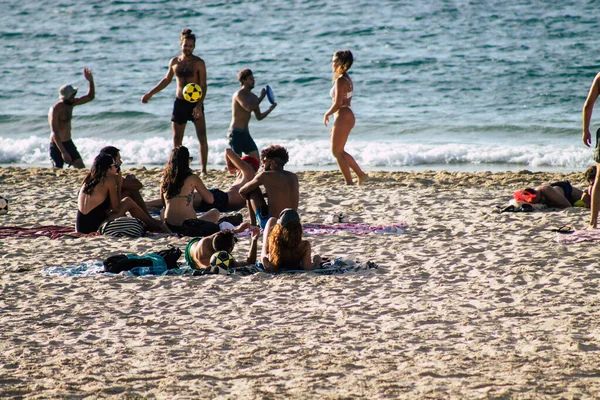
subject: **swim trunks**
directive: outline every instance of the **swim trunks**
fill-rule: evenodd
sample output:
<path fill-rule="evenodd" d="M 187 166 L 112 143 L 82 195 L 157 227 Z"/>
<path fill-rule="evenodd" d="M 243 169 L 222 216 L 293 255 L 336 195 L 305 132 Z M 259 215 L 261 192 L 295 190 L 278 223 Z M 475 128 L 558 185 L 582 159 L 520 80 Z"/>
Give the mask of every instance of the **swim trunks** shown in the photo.
<path fill-rule="evenodd" d="M 173 225 L 167 222 L 166 224 L 171 231 L 178 234 L 185 236 L 196 237 L 201 237 L 208 236 L 214 233 L 219 232 L 220 228 L 218 224 L 211 222 L 198 219 L 194 218 L 195 219 L 188 219 L 184 221 L 181 226 Z"/>
<path fill-rule="evenodd" d="M 191 254 L 191 249 L 194 244 L 198 242 L 202 239 L 197 237 L 190 240 L 186 247 L 184 254 L 185 259 L 190 268 L 195 269 L 200 269 L 200 268 L 195 262 Z"/>
<path fill-rule="evenodd" d="M 248 154 L 254 151 L 258 151 L 257 145 L 251 137 L 248 129 L 242 129 L 238 128 L 230 127 L 227 135 L 229 142 L 229 147 L 233 149 L 235 153 L 240 154 L 244 153 Z"/>
<path fill-rule="evenodd" d="M 267 223 L 270 218 L 270 216 L 267 211 L 266 216 L 262 216 L 261 213 L 261 209 L 258 209 L 255 214 L 257 219 L 257 221 L 262 229 L 265 229 Z"/>
<path fill-rule="evenodd" d="M 565 197 L 569 202 L 572 206 L 574 203 L 572 196 L 572 186 L 569 181 L 559 181 L 550 184 L 551 187 L 560 187 L 564 192 Z"/>
<path fill-rule="evenodd" d="M 171 121 L 179 125 L 184 124 L 188 121 L 194 121 L 193 111 L 197 103 L 191 103 L 187 101 L 182 99 L 176 98 L 174 102 L 173 110 L 172 114 Z M 202 112 L 204 115 L 204 106 L 202 103 Z"/>
<path fill-rule="evenodd" d="M 60 150 L 54 141 L 51 141 L 49 148 L 49 153 L 53 167 L 56 168 L 63 168 L 64 162 Z M 71 156 L 72 162 L 78 159 L 82 158 L 72 140 L 67 141 L 62 143 L 67 153 Z"/>
<path fill-rule="evenodd" d="M 230 211 L 228 208 L 228 194 L 218 189 L 214 188 L 208 190 L 213 194 L 214 200 L 213 204 L 207 203 L 203 201 L 199 207 L 194 209 L 198 211 L 205 212 L 213 208 L 217 209 L 221 212 L 225 212 Z"/>

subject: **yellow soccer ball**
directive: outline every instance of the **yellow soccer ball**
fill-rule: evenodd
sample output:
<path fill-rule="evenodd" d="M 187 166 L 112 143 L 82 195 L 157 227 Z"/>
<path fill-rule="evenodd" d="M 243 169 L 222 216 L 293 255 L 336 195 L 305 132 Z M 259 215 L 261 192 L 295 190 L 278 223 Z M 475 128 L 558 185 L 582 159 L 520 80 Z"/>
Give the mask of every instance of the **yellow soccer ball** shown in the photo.
<path fill-rule="evenodd" d="M 210 266 L 215 267 L 219 267 L 225 269 L 231 268 L 234 264 L 234 260 L 233 256 L 229 253 L 225 251 L 220 251 L 213 254 L 210 259 Z"/>
<path fill-rule="evenodd" d="M 183 96 L 185 100 L 191 103 L 195 103 L 199 101 L 202 95 L 202 90 L 200 86 L 198 84 L 194 83 L 188 83 L 183 89 Z"/>
<path fill-rule="evenodd" d="M 0 196 L 0 215 L 3 215 L 8 213 L 8 199 L 4 198 L 5 197 Z"/>

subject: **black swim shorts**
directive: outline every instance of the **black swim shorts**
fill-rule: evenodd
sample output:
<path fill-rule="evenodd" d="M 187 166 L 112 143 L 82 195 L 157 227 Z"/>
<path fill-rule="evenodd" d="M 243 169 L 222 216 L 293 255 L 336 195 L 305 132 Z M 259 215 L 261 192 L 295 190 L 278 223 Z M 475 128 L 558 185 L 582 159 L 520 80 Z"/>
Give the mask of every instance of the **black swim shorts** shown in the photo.
<path fill-rule="evenodd" d="M 49 153 L 53 167 L 56 168 L 63 168 L 64 164 L 64 161 L 62 157 L 62 153 L 54 141 L 52 141 L 49 146 Z M 82 158 L 72 140 L 67 141 L 62 143 L 65 148 L 67 152 L 71 157 L 72 163 L 76 160 Z"/>
<path fill-rule="evenodd" d="M 171 121 L 177 124 L 184 124 L 188 121 L 194 121 L 193 111 L 196 106 L 196 103 L 191 103 L 187 101 L 182 99 L 176 98 L 174 102 L 173 110 L 172 114 Z M 202 103 L 202 112 L 204 115 L 204 106 Z"/>
<path fill-rule="evenodd" d="M 208 211 L 213 208 L 217 209 L 221 212 L 225 212 L 230 211 L 228 208 L 228 193 L 224 192 L 219 189 L 214 188 L 209 190 L 213 195 L 215 201 L 211 204 L 204 201 L 201 204 L 198 208 L 194 208 L 198 211 L 204 212 Z"/>
<path fill-rule="evenodd" d="M 253 151 L 258 151 L 257 146 L 251 136 L 248 129 L 242 129 L 238 128 L 230 127 L 228 134 L 229 146 L 233 149 L 235 153 L 240 155 L 243 153 L 249 154 Z"/>

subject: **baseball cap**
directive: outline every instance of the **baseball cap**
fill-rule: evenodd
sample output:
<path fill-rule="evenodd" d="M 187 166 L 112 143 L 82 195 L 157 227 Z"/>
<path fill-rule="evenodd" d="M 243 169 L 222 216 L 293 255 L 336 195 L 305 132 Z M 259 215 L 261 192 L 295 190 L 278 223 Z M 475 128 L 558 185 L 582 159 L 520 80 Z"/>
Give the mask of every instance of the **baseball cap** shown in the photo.
<path fill-rule="evenodd" d="M 254 167 L 255 172 L 256 171 L 260 168 L 260 164 L 259 160 L 252 156 L 246 155 L 241 158 L 243 161 L 249 164 Z"/>
<path fill-rule="evenodd" d="M 63 85 L 59 90 L 59 99 L 62 100 L 68 99 L 72 97 L 77 93 L 78 89 L 78 88 L 74 87 L 71 85 Z"/>
<path fill-rule="evenodd" d="M 277 221 L 281 226 L 285 228 L 288 224 L 292 222 L 296 222 L 300 223 L 300 219 L 299 215 L 296 210 L 290 208 L 286 208 L 280 213 L 278 221 Z"/>

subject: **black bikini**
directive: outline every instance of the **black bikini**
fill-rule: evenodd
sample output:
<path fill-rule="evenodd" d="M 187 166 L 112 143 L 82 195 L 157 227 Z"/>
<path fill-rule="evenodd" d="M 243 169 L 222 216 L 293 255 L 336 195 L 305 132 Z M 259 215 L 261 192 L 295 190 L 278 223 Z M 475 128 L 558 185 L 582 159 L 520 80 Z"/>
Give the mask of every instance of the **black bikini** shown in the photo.
<path fill-rule="evenodd" d="M 103 203 L 102 203 L 86 214 L 81 213 L 78 209 L 76 220 L 76 231 L 83 233 L 89 233 L 96 232 L 99 228 L 102 223 L 106 220 L 108 212 L 111 207 L 110 198 L 111 197 L 107 196 Z"/>

